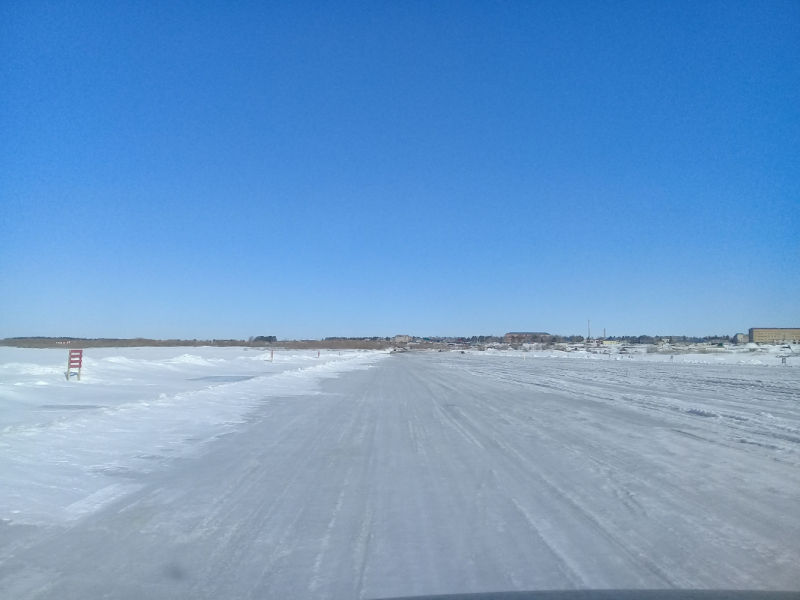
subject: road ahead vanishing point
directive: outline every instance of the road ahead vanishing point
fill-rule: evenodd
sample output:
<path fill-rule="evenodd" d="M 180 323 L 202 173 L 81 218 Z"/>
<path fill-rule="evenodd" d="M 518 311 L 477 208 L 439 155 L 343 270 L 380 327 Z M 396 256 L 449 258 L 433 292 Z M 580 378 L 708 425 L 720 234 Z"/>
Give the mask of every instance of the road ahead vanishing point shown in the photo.
<path fill-rule="evenodd" d="M 5 598 L 376 598 L 405 595 L 486 591 L 589 588 L 661 588 L 800 589 L 800 467 L 798 426 L 800 369 L 553 359 L 432 353 L 377 355 L 370 368 L 347 372 L 321 383 L 321 393 L 267 397 L 243 422 L 193 455 L 169 461 L 152 472 L 121 471 L 115 479 L 133 490 L 77 519 L 46 524 L 0 523 L 0 590 Z"/>

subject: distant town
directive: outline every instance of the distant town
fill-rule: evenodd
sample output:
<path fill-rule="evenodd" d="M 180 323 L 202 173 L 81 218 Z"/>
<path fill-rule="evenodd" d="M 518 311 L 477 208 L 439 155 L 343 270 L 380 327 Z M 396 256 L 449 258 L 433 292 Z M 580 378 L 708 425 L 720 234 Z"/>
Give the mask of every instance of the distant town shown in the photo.
<path fill-rule="evenodd" d="M 667 335 L 611 336 L 593 337 L 577 335 L 565 336 L 543 332 L 509 332 L 502 336 L 488 335 L 453 337 L 398 335 L 391 337 L 329 337 L 319 340 L 280 340 L 275 336 L 252 336 L 247 339 L 218 339 L 202 340 L 133 338 L 129 339 L 60 337 L 14 337 L 0 340 L 0 346 L 36 348 L 55 348 L 67 346 L 75 348 L 110 347 L 236 346 L 251 347 L 280 347 L 292 349 L 382 349 L 394 348 L 417 349 L 543 349 L 548 348 L 566 351 L 584 351 L 604 353 L 679 352 L 701 351 L 728 346 L 800 344 L 800 328 L 750 328 L 747 333 L 698 337 Z"/>
<path fill-rule="evenodd" d="M 390 340 L 393 344 L 410 349 L 441 346 L 457 349 L 471 348 L 480 350 L 491 349 L 550 349 L 566 351 L 586 351 L 594 353 L 601 353 L 684 352 L 700 352 L 735 346 L 748 346 L 800 344 L 800 328 L 750 328 L 747 333 L 737 333 L 733 335 L 715 335 L 703 337 L 679 336 L 605 336 L 593 338 L 579 335 L 563 336 L 542 332 L 510 332 L 502 336 L 442 337 L 418 337 L 406 335 L 397 335 Z"/>

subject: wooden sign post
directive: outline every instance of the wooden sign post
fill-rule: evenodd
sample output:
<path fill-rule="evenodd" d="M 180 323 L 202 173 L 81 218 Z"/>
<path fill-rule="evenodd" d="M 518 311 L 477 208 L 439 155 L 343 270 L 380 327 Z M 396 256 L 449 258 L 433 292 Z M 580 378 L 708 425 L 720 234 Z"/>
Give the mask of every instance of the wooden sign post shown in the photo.
<path fill-rule="evenodd" d="M 81 380 L 82 356 L 82 350 L 78 349 L 69 351 L 68 366 L 66 376 L 69 381 L 72 373 L 72 368 L 77 368 L 78 372 L 77 376 L 79 381 Z"/>

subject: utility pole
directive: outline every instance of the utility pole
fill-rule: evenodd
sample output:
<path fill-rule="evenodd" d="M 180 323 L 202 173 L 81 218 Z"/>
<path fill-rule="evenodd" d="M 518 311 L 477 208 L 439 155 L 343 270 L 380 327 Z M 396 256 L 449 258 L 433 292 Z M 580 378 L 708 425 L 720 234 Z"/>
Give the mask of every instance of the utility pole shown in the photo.
<path fill-rule="evenodd" d="M 591 340 L 591 332 L 590 323 L 590 319 L 587 319 L 587 323 L 588 333 L 587 342 Z"/>

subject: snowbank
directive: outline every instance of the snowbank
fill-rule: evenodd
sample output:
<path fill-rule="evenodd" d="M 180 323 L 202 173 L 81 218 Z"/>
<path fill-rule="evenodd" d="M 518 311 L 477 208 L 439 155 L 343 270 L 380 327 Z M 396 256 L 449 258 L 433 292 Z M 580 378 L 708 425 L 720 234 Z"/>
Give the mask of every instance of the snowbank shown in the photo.
<path fill-rule="evenodd" d="M 137 475 L 151 471 L 165 461 L 192 453 L 245 422 L 252 409 L 267 405 L 273 397 L 316 394 L 321 380 L 355 369 L 364 369 L 386 355 L 378 352 L 325 352 L 317 359 L 317 352 L 277 352 L 271 364 L 269 353 L 244 355 L 242 349 L 196 349 L 200 353 L 175 355 L 176 349 L 136 349 L 114 350 L 86 350 L 81 382 L 65 378 L 66 351 L 0 348 L 0 456 L 0 517 L 18 522 L 38 523 L 78 518 L 127 493 L 138 489 Z"/>

